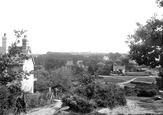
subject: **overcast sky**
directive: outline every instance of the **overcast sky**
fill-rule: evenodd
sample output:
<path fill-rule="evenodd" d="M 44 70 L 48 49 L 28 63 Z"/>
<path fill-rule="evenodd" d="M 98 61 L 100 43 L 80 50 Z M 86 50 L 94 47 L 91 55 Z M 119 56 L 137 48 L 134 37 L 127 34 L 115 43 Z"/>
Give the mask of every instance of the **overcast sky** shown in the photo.
<path fill-rule="evenodd" d="M 33 53 L 45 53 L 49 51 L 58 52 L 89 52 L 87 51 L 96 52 L 107 52 L 105 53 L 114 52 L 127 53 L 129 50 L 128 46 L 125 43 L 128 34 L 132 34 L 136 26 L 135 22 L 145 23 L 147 19 L 148 19 L 156 13 L 161 13 L 161 9 L 157 7 L 154 0 L 0 0 L 0 37 L 5 33 L 7 34 L 8 44 L 11 44 L 15 39 L 13 31 L 15 29 L 17 30 L 24 29 L 28 30 L 27 35 L 30 42 L 29 42 L 32 49 Z"/>

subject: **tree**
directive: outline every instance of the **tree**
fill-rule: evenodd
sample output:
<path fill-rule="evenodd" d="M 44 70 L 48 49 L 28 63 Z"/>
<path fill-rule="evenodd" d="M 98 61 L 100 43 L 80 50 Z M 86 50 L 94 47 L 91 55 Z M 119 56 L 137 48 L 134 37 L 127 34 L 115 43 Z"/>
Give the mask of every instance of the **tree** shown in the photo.
<path fill-rule="evenodd" d="M 62 90 L 63 92 L 66 91 L 70 91 L 72 85 L 73 75 L 71 69 L 70 69 L 66 67 L 61 67 L 63 68 L 59 68 L 54 71 L 51 72 L 49 77 L 51 78 L 49 78 L 52 89 L 54 87 L 59 87 L 61 92 Z"/>
<path fill-rule="evenodd" d="M 51 84 L 50 85 L 50 80 L 49 73 L 45 70 L 36 70 L 34 73 L 36 79 L 37 77 L 37 80 L 34 85 L 34 90 L 37 91 L 44 91 L 49 89 L 47 88 L 49 88 Z"/>
<path fill-rule="evenodd" d="M 109 58 L 113 60 L 115 60 L 119 58 L 120 56 L 121 58 L 121 54 L 117 52 L 116 53 L 112 53 L 112 52 L 108 54 Z"/>
<path fill-rule="evenodd" d="M 126 65 L 126 67 L 129 63 L 129 58 L 124 58 L 120 61 L 122 61 L 122 65 Z"/>
<path fill-rule="evenodd" d="M 163 0 L 156 0 L 156 5 L 157 3 L 158 7 L 163 7 Z"/>
<path fill-rule="evenodd" d="M 19 31 L 14 30 L 15 36 L 16 34 L 16 39 L 15 43 L 12 44 L 9 48 L 9 52 L 0 56 L 0 87 L 2 86 L 6 88 L 6 89 L 9 93 L 10 100 L 12 96 L 13 100 L 14 99 L 22 92 L 24 92 L 21 89 L 21 82 L 24 77 L 25 79 L 27 74 L 28 75 L 31 73 L 27 73 L 23 70 L 22 69 L 22 65 L 23 61 L 28 59 L 31 58 L 31 57 L 24 54 L 23 53 L 17 45 L 19 42 L 19 40 L 26 31 L 27 30 L 23 30 Z M 18 68 L 18 71 L 12 71 L 12 67 L 13 68 L 16 67 Z M 4 110 L 4 106 L 1 106 L 0 110 Z M 14 106 L 14 102 L 13 105 L 11 105 L 9 104 L 10 107 Z M 6 106 L 5 108 L 7 108 Z M 2 112 L 1 114 L 3 114 Z M 8 100 L 9 102 L 9 99 Z"/>
<path fill-rule="evenodd" d="M 48 69 L 48 71 L 57 69 L 65 65 L 66 62 L 63 60 L 51 58 L 47 58 L 45 61 L 44 66 L 47 71 Z"/>
<path fill-rule="evenodd" d="M 127 42 L 130 48 L 130 53 L 129 51 L 130 57 L 133 61 L 134 60 L 140 65 L 145 64 L 143 65 L 149 66 L 153 68 L 157 66 L 161 66 L 163 67 L 163 32 L 163 21 L 162 19 L 160 20 L 155 17 L 157 16 L 154 16 L 150 19 L 149 19 L 145 25 L 141 25 L 140 23 L 137 23 L 138 28 L 133 35 L 129 35 L 128 37 L 128 41 Z"/>

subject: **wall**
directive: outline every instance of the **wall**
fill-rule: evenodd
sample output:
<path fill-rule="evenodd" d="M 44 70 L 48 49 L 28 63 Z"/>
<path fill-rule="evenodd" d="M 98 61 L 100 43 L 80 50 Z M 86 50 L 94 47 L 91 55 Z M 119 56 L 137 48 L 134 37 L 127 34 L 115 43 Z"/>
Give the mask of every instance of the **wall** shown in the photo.
<path fill-rule="evenodd" d="M 34 79 L 35 81 L 34 76 L 32 73 L 31 75 L 26 77 L 29 79 L 23 79 L 22 84 L 22 90 L 24 90 L 26 92 L 33 93 L 34 89 Z M 34 70 L 34 65 L 32 59 L 28 59 L 30 60 L 25 60 L 23 67 L 23 70 L 29 72 L 33 70 Z"/>

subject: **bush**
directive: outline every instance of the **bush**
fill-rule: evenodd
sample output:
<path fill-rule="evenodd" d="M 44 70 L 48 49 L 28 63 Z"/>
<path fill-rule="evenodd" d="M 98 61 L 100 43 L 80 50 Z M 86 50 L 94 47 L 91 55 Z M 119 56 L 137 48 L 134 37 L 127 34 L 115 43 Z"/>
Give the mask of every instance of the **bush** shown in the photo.
<path fill-rule="evenodd" d="M 47 92 L 43 93 L 37 92 L 33 94 L 27 94 L 26 93 L 25 98 L 28 108 L 34 108 L 47 105 L 49 101 L 49 99 L 47 95 Z"/>
<path fill-rule="evenodd" d="M 139 97 L 152 97 L 156 95 L 157 93 L 157 91 L 153 89 L 149 90 L 140 90 L 140 92 L 136 95 Z"/>
<path fill-rule="evenodd" d="M 84 98 L 80 97 L 76 95 L 72 96 L 68 95 L 62 98 L 63 106 L 69 106 L 70 108 L 69 109 L 74 112 L 84 113 L 88 113 L 92 112 L 95 107 L 96 107 L 95 103 L 92 102 Z"/>
<path fill-rule="evenodd" d="M 128 96 L 136 96 L 137 95 L 134 88 L 128 87 L 129 86 L 124 86 L 125 95 Z"/>
<path fill-rule="evenodd" d="M 83 96 L 89 99 L 91 99 L 93 96 L 95 92 L 94 89 L 94 83 L 89 83 L 91 84 L 88 84 L 84 86 L 80 86 L 76 87 L 74 91 L 73 92 L 78 95 L 83 97 Z"/>
<path fill-rule="evenodd" d="M 150 97 L 156 95 L 157 95 L 159 90 L 158 91 L 158 86 L 157 85 L 152 83 L 152 84 L 140 82 L 130 82 L 136 85 L 135 87 L 131 87 L 125 86 L 124 88 L 126 97 L 127 96 L 137 96 L 135 95 L 139 96 Z"/>
<path fill-rule="evenodd" d="M 118 86 L 114 84 L 108 83 L 110 84 L 105 84 L 98 82 L 94 83 L 92 83 L 84 86 L 80 86 L 75 89 L 74 92 L 76 94 L 90 100 L 90 99 L 94 100 L 97 104 L 98 107 L 108 107 L 112 108 L 119 105 L 125 105 L 126 103 L 125 94 L 123 89 Z"/>
<path fill-rule="evenodd" d="M 95 85 L 95 91 L 93 99 L 94 99 L 98 106 L 99 107 L 108 107 L 113 108 L 113 107 L 121 105 L 121 106 L 126 105 L 126 101 L 125 97 L 124 90 L 118 86 L 114 84 L 108 83 L 110 84 L 106 84 L 98 83 Z"/>
<path fill-rule="evenodd" d="M 163 78 L 159 77 L 161 78 L 156 78 L 156 83 L 159 89 L 162 90 L 163 90 Z"/>
<path fill-rule="evenodd" d="M 3 113 L 4 113 L 7 108 L 8 110 L 8 101 L 9 93 L 7 87 L 3 86 L 0 86 L 0 114 L 3 115 Z"/>

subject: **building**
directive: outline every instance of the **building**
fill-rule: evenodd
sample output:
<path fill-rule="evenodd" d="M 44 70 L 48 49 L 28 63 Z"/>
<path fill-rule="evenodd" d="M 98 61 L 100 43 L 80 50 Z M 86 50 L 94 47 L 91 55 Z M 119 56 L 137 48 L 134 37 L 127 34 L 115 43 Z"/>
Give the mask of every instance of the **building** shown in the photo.
<path fill-rule="evenodd" d="M 83 61 L 82 60 L 78 60 L 77 63 L 78 67 L 83 67 L 84 69 Z"/>
<path fill-rule="evenodd" d="M 70 68 L 74 65 L 73 62 L 74 61 L 70 61 L 68 59 L 65 66 L 69 68 Z"/>
<path fill-rule="evenodd" d="M 103 60 L 108 61 L 109 59 L 109 57 L 108 56 L 104 56 L 103 59 Z"/>
<path fill-rule="evenodd" d="M 27 55 L 31 55 L 31 58 L 27 60 L 26 60 L 18 66 L 14 66 L 12 69 L 12 71 L 18 71 L 18 70 L 20 67 L 21 64 L 23 70 L 27 72 L 35 71 L 34 70 L 34 59 L 31 54 L 32 54 L 30 46 L 29 46 L 27 37 L 26 34 L 22 40 L 22 45 L 17 47 L 21 49 L 23 54 Z M 33 93 L 34 91 L 34 82 L 36 79 L 34 78 L 34 74 L 32 74 L 28 76 L 25 76 L 29 79 L 24 79 L 21 81 L 22 85 L 22 90 L 25 92 Z M 7 53 L 8 51 L 7 42 L 7 38 L 5 33 L 4 36 L 2 38 L 2 47 L 0 49 L 0 54 L 2 54 L 2 55 Z"/>
<path fill-rule="evenodd" d="M 114 64 L 113 67 L 113 71 L 120 71 L 121 70 L 124 74 L 125 70 L 125 66 L 118 65 Z"/>
<path fill-rule="evenodd" d="M 0 47 L 0 54 L 4 54 L 7 53 L 8 49 L 6 48 L 8 48 L 7 43 L 7 38 L 5 33 L 4 36 L 2 38 L 2 47 Z"/>

